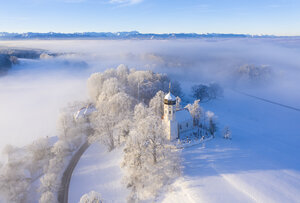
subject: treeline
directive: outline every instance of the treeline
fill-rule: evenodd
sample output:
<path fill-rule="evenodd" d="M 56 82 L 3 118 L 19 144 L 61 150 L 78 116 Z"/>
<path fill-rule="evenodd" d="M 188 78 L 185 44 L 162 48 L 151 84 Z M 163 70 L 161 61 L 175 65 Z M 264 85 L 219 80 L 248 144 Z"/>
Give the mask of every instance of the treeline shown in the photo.
<path fill-rule="evenodd" d="M 60 54 L 52 53 L 48 52 L 48 51 L 36 49 L 22 49 L 0 48 L 0 76 L 2 76 L 6 74 L 11 68 L 14 65 L 19 63 L 19 58 L 32 59 L 37 59 L 42 58 L 46 56 L 50 57 L 59 55 Z"/>

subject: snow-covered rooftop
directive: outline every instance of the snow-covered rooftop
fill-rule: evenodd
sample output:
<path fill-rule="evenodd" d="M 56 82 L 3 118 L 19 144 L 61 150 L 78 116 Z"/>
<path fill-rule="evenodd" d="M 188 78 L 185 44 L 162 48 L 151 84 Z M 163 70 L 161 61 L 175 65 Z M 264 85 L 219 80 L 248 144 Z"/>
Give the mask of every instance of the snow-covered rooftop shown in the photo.
<path fill-rule="evenodd" d="M 172 94 L 170 92 L 163 98 L 169 101 L 176 101 L 176 97 Z"/>
<path fill-rule="evenodd" d="M 175 115 L 176 117 L 176 119 L 179 123 L 187 121 L 192 119 L 192 117 L 190 113 L 187 109 L 181 109 L 183 110 L 176 111 Z"/>
<path fill-rule="evenodd" d="M 75 120 L 81 117 L 84 117 L 89 115 L 93 112 L 97 110 L 96 109 L 92 104 L 87 105 L 89 106 L 84 107 L 77 111 L 74 115 Z"/>

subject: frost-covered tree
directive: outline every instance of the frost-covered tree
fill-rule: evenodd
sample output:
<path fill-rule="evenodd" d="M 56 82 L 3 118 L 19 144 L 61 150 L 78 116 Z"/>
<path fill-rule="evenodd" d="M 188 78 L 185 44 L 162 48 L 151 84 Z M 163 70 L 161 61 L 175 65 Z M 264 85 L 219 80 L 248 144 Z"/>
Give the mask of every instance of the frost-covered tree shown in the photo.
<path fill-rule="evenodd" d="M 211 136 L 212 135 L 214 138 L 215 136 L 215 132 L 217 131 L 216 118 L 213 112 L 209 111 L 207 111 L 206 114 L 207 119 L 208 123 L 208 130 Z"/>
<path fill-rule="evenodd" d="M 200 107 L 199 102 L 200 104 L 200 100 L 195 100 L 193 104 L 188 104 L 186 107 L 189 111 L 191 114 L 193 118 L 193 121 L 195 126 L 200 126 L 201 128 L 200 123 L 201 125 L 201 119 L 203 115 L 203 109 Z"/>
<path fill-rule="evenodd" d="M 102 86 L 105 79 L 105 78 L 102 73 L 93 73 L 89 78 L 87 83 L 88 91 L 90 97 L 94 103 L 97 101 L 100 94 L 102 90 Z"/>
<path fill-rule="evenodd" d="M 127 118 L 128 119 L 124 119 L 118 123 L 115 127 L 114 131 L 115 131 L 116 142 L 119 147 L 122 143 L 122 142 L 126 140 L 129 135 L 129 133 L 131 129 L 133 124 L 132 123 L 131 119 Z"/>
<path fill-rule="evenodd" d="M 135 201 L 151 199 L 157 196 L 160 189 L 171 181 L 175 177 L 179 175 L 179 162 L 177 152 L 168 142 L 166 134 L 160 118 L 156 115 L 152 113 L 151 109 L 146 108 L 141 103 L 135 107 L 134 122 L 135 124 L 132 129 L 126 143 L 123 165 L 127 171 L 125 182 L 127 182 L 127 187 L 131 188 L 131 193 L 129 197 L 129 201 Z"/>
<path fill-rule="evenodd" d="M 164 107 L 163 103 L 165 94 L 164 93 L 163 91 L 158 91 L 155 96 L 151 99 L 149 103 L 149 107 L 151 108 L 154 113 L 160 117 L 162 117 L 164 113 Z"/>
<path fill-rule="evenodd" d="M 176 110 L 180 110 L 182 108 L 181 105 L 181 99 L 178 95 L 176 98 Z"/>
<path fill-rule="evenodd" d="M 226 126 L 223 131 L 223 138 L 226 139 L 231 139 L 231 132 L 228 126 Z"/>
<path fill-rule="evenodd" d="M 4 153 L 7 157 L 7 161 L 0 169 L 0 194 L 5 198 L 7 202 L 30 202 L 31 197 L 26 194 L 33 188 L 32 182 L 36 180 L 39 176 L 43 174 L 43 170 L 48 164 L 52 156 L 51 149 L 47 138 L 40 138 L 27 146 L 20 148 L 8 146 L 4 149 Z"/>
<path fill-rule="evenodd" d="M 127 135 L 123 133 L 128 129 L 129 122 L 124 121 L 129 119 L 132 109 L 133 109 L 134 99 L 128 96 L 125 92 L 120 92 L 110 97 L 103 97 L 103 99 L 99 99 L 97 103 L 97 107 L 98 111 L 92 120 L 95 131 L 94 136 L 96 140 L 99 140 L 107 146 L 109 151 L 113 150 L 116 146 L 116 145 L 120 143 L 121 136 Z"/>
<path fill-rule="evenodd" d="M 151 71 L 132 71 L 128 76 L 128 83 L 129 87 L 128 88 L 129 92 L 128 93 L 133 97 L 142 99 L 143 102 L 147 104 L 149 103 L 150 99 L 152 99 L 159 90 L 165 91 L 167 89 L 169 81 L 168 77 L 165 75 L 155 73 Z"/>
<path fill-rule="evenodd" d="M 48 138 L 39 138 L 27 147 L 28 154 L 29 156 L 28 163 L 29 163 L 28 167 L 32 177 L 34 177 L 41 174 L 43 169 L 45 165 L 47 165 L 49 160 L 50 160 L 52 154 L 51 153 L 51 148 Z"/>
<path fill-rule="evenodd" d="M 60 183 L 57 177 L 57 173 L 47 173 L 40 179 L 42 186 L 43 184 L 43 188 L 41 190 L 42 194 L 49 194 L 49 192 L 54 193 L 56 193 L 59 188 L 59 183 Z"/>
<path fill-rule="evenodd" d="M 130 69 L 129 71 L 128 67 L 123 64 L 122 64 L 118 66 L 116 72 L 117 78 L 119 79 L 120 83 L 125 85 L 126 87 L 128 84 L 128 76 L 130 73 Z"/>
<path fill-rule="evenodd" d="M 169 91 L 169 84 L 171 81 L 166 75 L 162 74 L 155 73 L 151 71 L 137 71 L 133 69 L 129 70 L 125 65 L 121 65 L 116 69 L 111 69 L 107 70 L 103 73 L 96 73 L 92 74 L 88 81 L 88 91 L 91 99 L 95 103 L 99 100 L 99 96 L 105 92 L 109 89 L 115 90 L 119 88 L 126 93 L 132 97 L 138 99 L 139 97 L 144 104 L 149 104 L 149 102 L 155 95 L 159 90 L 166 92 Z M 172 85 L 171 89 L 172 93 L 176 96 L 182 96 L 182 92 L 181 90 L 180 83 L 176 81 L 172 81 Z M 116 84 L 120 84 L 120 86 L 115 86 Z"/>
<path fill-rule="evenodd" d="M 83 195 L 80 199 L 80 202 L 78 203 L 102 203 L 103 201 L 101 197 L 100 193 L 94 192 L 96 191 L 92 191 L 88 193 Z"/>
<path fill-rule="evenodd" d="M 51 203 L 49 202 L 53 203 L 57 203 L 57 201 L 56 197 L 53 192 L 47 191 L 43 193 L 42 193 L 41 197 L 39 201 L 39 203 Z"/>
<path fill-rule="evenodd" d="M 7 202 L 18 203 L 26 200 L 26 195 L 30 186 L 31 181 L 31 177 L 28 171 L 25 166 L 26 159 L 25 156 L 22 156 L 23 150 L 14 147 L 9 145 L 4 149 L 4 153 L 7 157 L 7 163 L 0 168 L 0 192 L 1 196 L 5 198 Z"/>
<path fill-rule="evenodd" d="M 81 146 L 91 132 L 91 125 L 88 117 L 80 117 L 76 119 L 74 118 L 75 113 L 83 107 L 89 106 L 88 105 L 88 103 L 80 102 L 75 102 L 68 105 L 68 106 L 63 109 L 59 117 L 57 126 L 58 132 L 58 137 L 60 141 L 64 142 L 64 145 L 68 145 L 69 150 L 72 151 L 76 150 L 80 146 Z"/>

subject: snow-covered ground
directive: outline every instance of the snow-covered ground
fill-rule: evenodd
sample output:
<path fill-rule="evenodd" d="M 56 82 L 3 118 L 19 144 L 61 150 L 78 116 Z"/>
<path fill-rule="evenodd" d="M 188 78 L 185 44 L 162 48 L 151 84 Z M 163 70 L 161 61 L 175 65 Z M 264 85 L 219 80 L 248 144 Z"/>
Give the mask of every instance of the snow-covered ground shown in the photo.
<path fill-rule="evenodd" d="M 80 52 L 81 54 L 69 54 L 63 59 L 68 61 L 63 66 L 60 60 L 21 61 L 20 65 L 15 66 L 10 74 L 0 79 L 0 152 L 6 144 L 24 146 L 39 137 L 52 136 L 56 134 L 56 122 L 60 109 L 70 101 L 86 99 L 86 81 L 90 73 L 125 63 L 131 68 L 154 70 L 158 72 L 165 72 L 181 82 L 184 93 L 189 95 L 190 86 L 195 83 L 215 80 L 230 79 L 234 69 L 245 63 L 251 63 L 256 65 L 269 64 L 276 74 L 267 88 L 253 87 L 254 91 L 247 91 L 250 94 L 300 109 L 299 97 L 299 42 L 292 41 L 289 46 L 283 46 L 272 40 L 240 40 L 152 41 L 80 41 L 51 41 L 47 40 L 25 41 L 11 41 L 3 42 L 6 46 L 30 47 L 47 49 L 60 52 Z M 176 181 L 172 190 L 162 196 L 163 202 L 294 202 L 300 202 L 300 118 L 300 112 L 255 99 L 227 89 L 224 98 L 203 104 L 204 109 L 212 111 L 218 116 L 220 130 L 229 125 L 233 140 L 223 140 L 220 135 L 216 138 L 205 143 L 182 149 L 183 167 L 183 176 Z M 128 192 L 121 182 L 122 174 L 120 167 L 122 156 L 122 148 L 109 153 L 102 147 L 93 144 L 82 157 L 75 170 L 71 182 L 69 197 L 70 202 L 78 202 L 82 195 L 94 190 L 100 193 L 105 201 L 125 202 Z M 88 63 L 88 70 L 78 71 L 72 61 L 79 58 Z"/>
<path fill-rule="evenodd" d="M 91 145 L 83 155 L 77 165 L 73 173 L 70 184 L 69 193 L 69 202 L 72 203 L 79 202 L 81 196 L 93 190 L 100 193 L 103 199 L 108 202 L 126 202 L 126 198 L 129 192 L 126 188 L 121 182 L 123 176 L 123 172 L 120 167 L 122 159 L 123 148 L 116 149 L 111 152 L 107 152 L 104 146 L 97 143 Z"/>
<path fill-rule="evenodd" d="M 261 101 L 227 90 L 224 98 L 210 103 L 204 104 L 205 108 L 213 111 L 218 115 L 221 129 L 225 125 L 230 126 L 232 133 L 233 140 L 226 140 L 220 137 L 202 144 L 183 149 L 182 151 L 183 165 L 183 178 L 181 178 L 174 183 L 174 191 L 166 194 L 163 202 L 279 202 L 300 202 L 300 161 L 299 157 L 300 149 L 300 112 L 288 109 Z"/>
<path fill-rule="evenodd" d="M 159 201 L 172 203 L 177 202 L 276 202 L 300 202 L 300 161 L 298 157 L 300 150 L 300 112 L 251 98 L 230 90 L 226 90 L 224 98 L 202 105 L 208 110 L 214 111 L 218 116 L 220 132 L 226 126 L 230 126 L 232 133 L 232 140 L 225 140 L 219 135 L 214 139 L 201 144 L 182 149 L 183 167 L 183 176 L 178 179 L 167 193 L 162 195 Z M 98 191 L 107 202 L 125 202 L 128 192 L 121 182 L 123 173 L 120 167 L 122 156 L 122 149 L 118 149 L 112 152 L 107 152 L 102 145 L 94 144 L 86 151 L 75 170 L 72 177 L 69 196 L 69 202 L 77 202 L 82 195 L 92 190 Z"/>

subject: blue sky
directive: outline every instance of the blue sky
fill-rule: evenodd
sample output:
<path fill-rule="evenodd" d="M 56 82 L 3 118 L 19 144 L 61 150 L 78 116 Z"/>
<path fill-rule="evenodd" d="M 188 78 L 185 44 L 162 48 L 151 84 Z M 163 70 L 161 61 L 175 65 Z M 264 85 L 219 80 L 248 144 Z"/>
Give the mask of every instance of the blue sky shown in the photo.
<path fill-rule="evenodd" d="M 11 32 L 84 32 L 93 31 L 102 32 L 130 31 L 135 30 L 145 33 L 193 32 L 198 33 L 234 33 L 257 34 L 292 35 L 300 35 L 300 0 L 167 0 L 56 0 L 0 0 L 0 31 Z"/>

